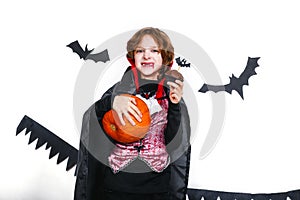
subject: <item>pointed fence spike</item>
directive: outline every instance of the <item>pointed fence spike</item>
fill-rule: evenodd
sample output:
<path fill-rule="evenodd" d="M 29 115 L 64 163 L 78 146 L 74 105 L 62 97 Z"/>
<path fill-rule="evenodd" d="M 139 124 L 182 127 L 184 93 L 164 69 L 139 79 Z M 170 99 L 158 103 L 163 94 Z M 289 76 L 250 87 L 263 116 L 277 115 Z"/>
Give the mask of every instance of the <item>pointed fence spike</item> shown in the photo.
<path fill-rule="evenodd" d="M 36 145 L 36 148 L 34 149 L 37 149 L 44 145 L 46 142 L 46 141 L 40 138 L 39 137 Z"/>
<path fill-rule="evenodd" d="M 50 154 L 49 155 L 49 159 L 50 159 L 56 155 L 58 153 L 60 153 L 55 149 L 57 148 L 51 147 Z"/>
<path fill-rule="evenodd" d="M 30 144 L 38 138 L 35 132 L 33 131 L 32 130 L 30 135 L 28 144 Z"/>

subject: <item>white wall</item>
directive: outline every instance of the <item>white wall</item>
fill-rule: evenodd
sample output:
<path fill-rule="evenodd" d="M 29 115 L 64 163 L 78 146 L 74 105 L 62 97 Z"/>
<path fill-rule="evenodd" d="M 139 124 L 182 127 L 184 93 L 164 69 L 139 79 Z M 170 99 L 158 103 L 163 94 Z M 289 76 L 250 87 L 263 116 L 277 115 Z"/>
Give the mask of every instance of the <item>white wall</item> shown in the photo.
<path fill-rule="evenodd" d="M 250 86 L 244 86 L 244 102 L 235 91 L 232 95 L 226 94 L 226 117 L 220 138 L 214 150 L 205 159 L 199 160 L 199 154 L 206 133 L 205 129 L 199 130 L 199 134 L 193 142 L 193 146 L 190 187 L 196 188 L 237 192 L 278 192 L 299 189 L 300 170 L 299 153 L 299 103 L 298 86 L 300 32 L 299 27 L 299 13 L 296 1 L 203 1 L 150 1 L 146 3 L 139 1 L 88 1 L 84 4 L 72 1 L 54 1 L 42 2 L 30 0 L 2 2 L 0 7 L 1 33 L 0 41 L 1 61 L 0 83 L 1 87 L 1 125 L 2 139 L 0 143 L 2 161 L 0 167 L 0 199 L 72 199 L 74 186 L 74 169 L 65 173 L 66 162 L 56 166 L 56 157 L 48 161 L 49 152 L 42 149 L 34 150 L 35 144 L 27 145 L 28 138 L 22 134 L 16 138 L 15 130 L 23 115 L 28 115 L 74 146 L 78 147 L 79 137 L 73 117 L 73 92 L 78 73 L 84 62 L 65 45 L 77 39 L 82 44 L 88 43 L 91 48 L 96 47 L 113 36 L 129 30 L 150 26 L 176 31 L 190 38 L 200 45 L 213 61 L 225 83 L 231 74 L 239 75 L 244 68 L 248 57 L 261 57 L 256 76 L 250 78 Z M 205 112 L 209 111 L 210 102 L 210 93 L 203 94 L 195 91 L 195 95 L 199 102 L 208 104 Z M 199 123 L 204 126 L 210 121 L 200 113 Z"/>

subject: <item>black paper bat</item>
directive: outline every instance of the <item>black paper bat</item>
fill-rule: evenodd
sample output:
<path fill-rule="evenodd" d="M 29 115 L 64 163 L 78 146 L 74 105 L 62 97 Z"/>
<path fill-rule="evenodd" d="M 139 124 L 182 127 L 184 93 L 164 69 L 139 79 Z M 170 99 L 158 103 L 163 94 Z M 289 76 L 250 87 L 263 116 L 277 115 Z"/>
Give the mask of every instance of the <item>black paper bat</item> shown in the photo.
<path fill-rule="evenodd" d="M 223 85 L 212 85 L 204 84 L 198 92 L 206 93 L 208 91 L 218 92 L 221 91 L 225 91 L 231 94 L 233 90 L 237 91 L 243 100 L 244 99 L 243 94 L 243 86 L 249 84 L 248 81 L 251 76 L 256 75 L 255 68 L 259 66 L 257 62 L 260 57 L 252 58 L 248 57 L 248 61 L 246 66 L 244 70 L 238 78 L 236 77 L 232 73 L 232 77 L 228 77 L 230 78 L 230 80 L 229 84 Z"/>
<path fill-rule="evenodd" d="M 29 117 L 25 115 L 19 124 L 16 131 L 16 135 L 17 135 L 26 128 L 25 135 L 27 135 L 30 131 L 31 133 L 29 139 L 29 143 L 27 144 L 30 144 L 37 139 L 38 139 L 35 150 L 36 149 L 37 149 L 44 145 L 47 142 L 46 149 L 48 149 L 51 147 L 49 158 L 50 159 L 56 155 L 57 153 L 58 155 L 57 164 L 59 164 L 67 158 L 69 158 L 67 164 L 66 170 L 68 171 L 69 170 L 77 164 L 78 150 L 63 140 L 47 129 Z"/>
<path fill-rule="evenodd" d="M 176 58 L 175 60 L 178 65 L 178 66 L 183 67 L 190 67 L 190 63 L 186 63 L 188 62 L 184 59 L 181 60 L 180 57 Z"/>
<path fill-rule="evenodd" d="M 86 59 L 92 60 L 96 62 L 98 62 L 100 61 L 105 63 L 106 62 L 110 60 L 109 55 L 107 49 L 99 53 L 93 54 L 90 53 L 95 49 L 88 50 L 87 45 L 85 46 L 85 50 L 81 47 L 78 41 L 78 40 L 75 41 L 67 45 L 67 47 L 71 48 L 73 51 L 74 52 L 79 55 L 80 59 L 88 60 Z"/>
<path fill-rule="evenodd" d="M 51 148 L 49 159 L 59 153 L 57 164 L 61 163 L 64 160 L 69 157 L 68 163 L 66 169 L 67 171 L 77 164 L 77 160 L 78 150 L 69 144 L 41 125 L 32 119 L 25 115 L 21 121 L 17 128 L 17 136 L 22 130 L 26 129 L 26 134 L 31 133 L 29 140 L 29 144 L 38 139 L 37 143 L 36 148 L 37 149 L 47 143 L 46 149 Z M 300 190 L 296 190 L 280 193 L 259 194 L 241 193 L 218 191 L 207 190 L 188 188 L 187 193 L 190 200 L 202 200 L 203 198 L 206 200 L 215 200 L 219 198 L 223 200 L 230 200 L 234 199 L 239 200 L 251 199 L 256 200 L 278 200 L 287 199 L 288 196 L 292 200 L 300 200 Z"/>

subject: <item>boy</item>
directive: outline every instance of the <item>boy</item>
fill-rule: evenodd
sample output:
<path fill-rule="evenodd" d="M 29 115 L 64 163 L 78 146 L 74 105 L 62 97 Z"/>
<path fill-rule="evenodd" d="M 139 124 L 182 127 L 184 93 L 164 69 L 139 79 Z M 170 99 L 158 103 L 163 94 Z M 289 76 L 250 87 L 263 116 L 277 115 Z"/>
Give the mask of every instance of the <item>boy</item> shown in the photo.
<path fill-rule="evenodd" d="M 148 27 L 140 30 L 134 34 L 127 44 L 127 58 L 131 65 L 124 74 L 121 81 L 108 90 L 85 114 L 83 122 L 83 130 L 87 123 L 90 131 L 83 132 L 77 167 L 77 176 L 75 192 L 75 199 L 90 199 L 121 200 L 147 199 L 152 200 L 185 199 L 188 178 L 190 147 L 189 140 L 190 130 L 187 109 L 182 99 L 183 89 L 183 82 L 179 80 L 165 83 L 165 73 L 170 70 L 174 57 L 174 49 L 168 36 L 162 31 L 155 28 Z M 125 124 L 124 117 L 134 126 L 131 114 L 140 122 L 142 114 L 133 98 L 121 94 L 128 94 L 135 95 L 143 99 L 148 104 L 151 115 L 151 123 L 149 131 L 144 138 L 137 142 L 126 144 L 119 143 L 113 140 L 100 128 L 95 132 L 90 130 L 94 111 L 98 122 L 102 127 L 102 119 L 104 114 L 112 108 L 116 111 L 122 124 Z"/>

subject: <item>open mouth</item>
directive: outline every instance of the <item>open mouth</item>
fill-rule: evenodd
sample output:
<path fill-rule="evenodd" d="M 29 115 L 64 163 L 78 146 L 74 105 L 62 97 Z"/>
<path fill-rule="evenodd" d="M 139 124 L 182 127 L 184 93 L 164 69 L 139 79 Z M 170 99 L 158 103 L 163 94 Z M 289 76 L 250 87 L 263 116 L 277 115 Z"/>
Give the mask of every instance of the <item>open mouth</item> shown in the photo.
<path fill-rule="evenodd" d="M 152 67 L 153 68 L 154 67 L 154 63 L 152 62 L 143 62 L 140 64 L 144 67 Z"/>

